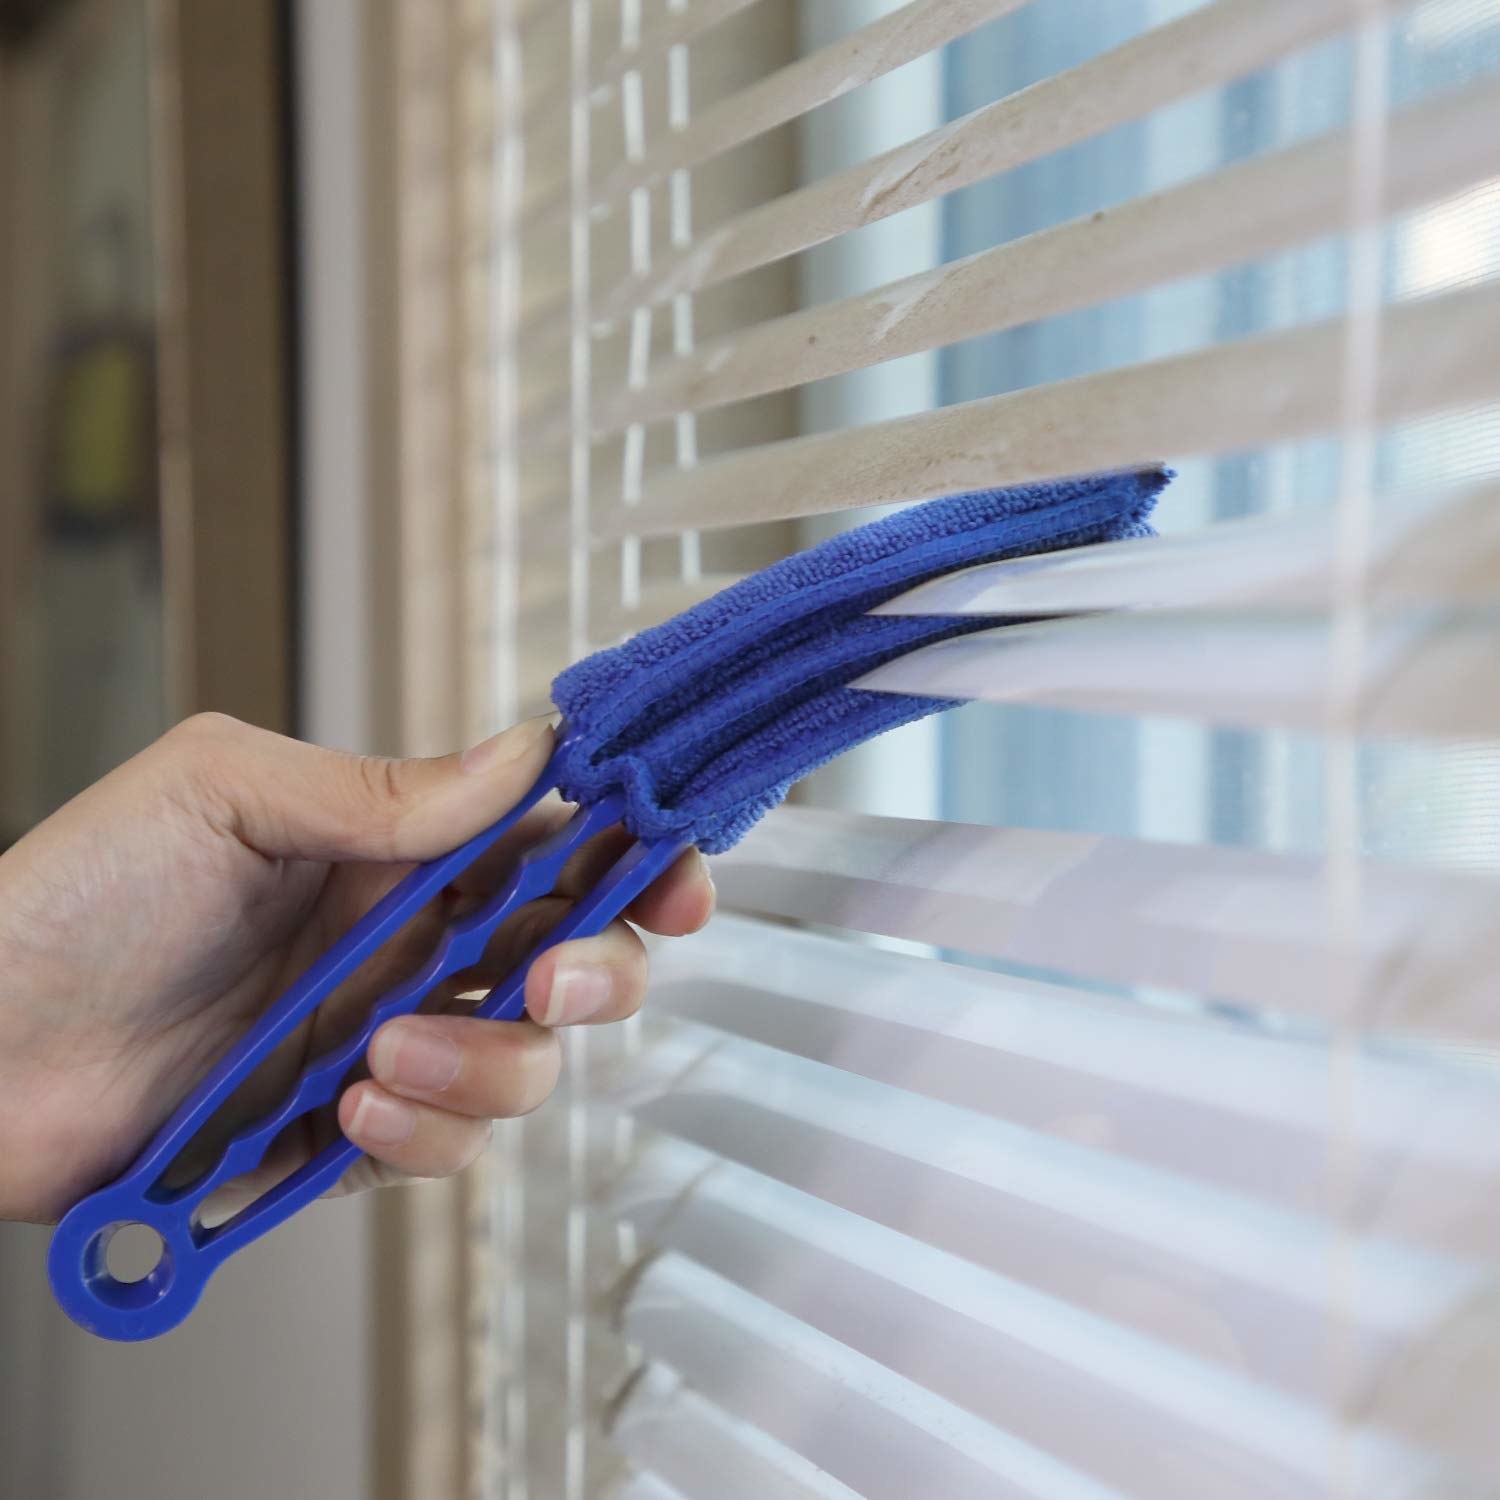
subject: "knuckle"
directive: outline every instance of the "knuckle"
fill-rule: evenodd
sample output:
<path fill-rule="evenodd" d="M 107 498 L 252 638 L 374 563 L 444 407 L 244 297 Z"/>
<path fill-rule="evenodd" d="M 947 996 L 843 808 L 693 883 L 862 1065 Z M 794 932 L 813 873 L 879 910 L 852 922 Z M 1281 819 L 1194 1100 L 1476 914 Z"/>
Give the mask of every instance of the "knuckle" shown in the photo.
<path fill-rule="evenodd" d="M 365 755 L 354 757 L 354 767 L 362 788 L 375 800 L 398 805 L 403 799 L 404 788 L 399 771 L 399 762 L 388 757 Z"/>
<path fill-rule="evenodd" d="M 529 1033 L 529 1044 L 517 1049 L 514 1066 L 510 1076 L 498 1091 L 496 1118 L 513 1118 L 533 1112 L 553 1093 L 560 1075 L 561 1049 L 559 1040 L 554 1033 L 537 1028 Z"/>
<path fill-rule="evenodd" d="M 453 1169 L 454 1173 L 461 1172 L 473 1165 L 486 1151 L 490 1144 L 493 1136 L 493 1126 L 490 1120 L 475 1122 L 476 1128 L 471 1132 L 470 1137 Z"/>
<path fill-rule="evenodd" d="M 349 758 L 354 797 L 359 806 L 360 815 L 367 825 L 371 824 L 386 836 L 394 838 L 406 809 L 406 787 L 400 771 L 401 762 L 387 757 L 362 755 Z"/>
<path fill-rule="evenodd" d="M 243 722 L 229 715 L 216 711 L 202 711 L 189 716 L 172 727 L 164 737 L 164 741 L 175 748 L 192 751 L 206 745 L 219 744 L 244 732 L 246 727 Z"/>
<path fill-rule="evenodd" d="M 622 1014 L 632 1014 L 640 1008 L 646 993 L 649 975 L 649 957 L 644 943 L 634 931 L 627 926 L 620 932 L 618 943 L 613 946 L 608 963 L 613 973 L 618 1001 L 618 1007 Z"/>
<path fill-rule="evenodd" d="M 243 788 L 238 771 L 240 742 L 252 731 L 248 725 L 226 714 L 209 711 L 194 714 L 172 726 L 148 754 L 151 773 L 169 805 L 193 818 L 206 818 L 213 828 L 238 836 L 244 803 L 254 792 Z"/>

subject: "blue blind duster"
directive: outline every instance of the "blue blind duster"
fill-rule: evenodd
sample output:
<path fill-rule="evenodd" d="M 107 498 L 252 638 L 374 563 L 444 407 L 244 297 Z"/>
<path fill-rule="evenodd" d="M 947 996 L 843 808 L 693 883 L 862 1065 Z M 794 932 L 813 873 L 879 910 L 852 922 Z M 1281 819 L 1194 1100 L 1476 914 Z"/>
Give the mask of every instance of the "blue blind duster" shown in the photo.
<path fill-rule="evenodd" d="M 730 848 L 807 773 L 876 734 L 952 706 L 952 700 L 854 690 L 846 684 L 891 659 L 941 639 L 995 626 L 986 618 L 869 616 L 868 611 L 928 578 L 969 565 L 1151 533 L 1147 518 L 1171 474 L 1161 467 L 952 496 L 905 510 L 773 564 L 666 622 L 565 669 L 553 682 L 553 699 L 568 721 L 570 744 L 559 780 L 570 800 L 593 803 L 609 793 L 624 793 L 626 827 L 642 839 L 674 838 L 715 854 Z"/>

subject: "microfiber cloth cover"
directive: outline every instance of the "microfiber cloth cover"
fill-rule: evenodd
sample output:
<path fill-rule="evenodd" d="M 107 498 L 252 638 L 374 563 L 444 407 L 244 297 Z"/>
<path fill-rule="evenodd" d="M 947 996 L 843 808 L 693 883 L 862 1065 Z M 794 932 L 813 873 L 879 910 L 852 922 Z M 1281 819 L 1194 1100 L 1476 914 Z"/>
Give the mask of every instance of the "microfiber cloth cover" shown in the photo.
<path fill-rule="evenodd" d="M 1147 518 L 1170 473 L 1154 468 L 957 495 L 908 508 L 780 561 L 657 626 L 567 667 L 554 681 L 551 696 L 567 722 L 571 747 L 561 768 L 560 789 L 573 801 L 595 802 L 611 793 L 624 793 L 626 828 L 642 839 L 674 838 L 716 854 L 732 846 L 808 772 L 880 732 L 952 706 L 956 700 L 860 690 L 846 685 L 886 661 L 942 639 L 996 626 L 988 617 L 870 616 L 867 611 L 934 576 L 979 563 L 1152 533 Z"/>

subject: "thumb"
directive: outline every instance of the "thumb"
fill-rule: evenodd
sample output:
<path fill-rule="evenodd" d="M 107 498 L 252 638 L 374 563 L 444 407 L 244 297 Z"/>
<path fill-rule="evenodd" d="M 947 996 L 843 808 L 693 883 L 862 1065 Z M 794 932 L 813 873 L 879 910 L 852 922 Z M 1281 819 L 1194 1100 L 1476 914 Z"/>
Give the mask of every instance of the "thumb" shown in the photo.
<path fill-rule="evenodd" d="M 205 818 L 265 856 L 317 860 L 422 861 L 444 853 L 494 822 L 524 796 L 546 763 L 554 741 L 548 719 L 526 720 L 461 754 L 428 759 L 393 759 L 334 751 L 294 740 L 217 714 L 203 714 L 183 722 L 160 743 L 170 755 L 178 787 L 191 786 Z"/>

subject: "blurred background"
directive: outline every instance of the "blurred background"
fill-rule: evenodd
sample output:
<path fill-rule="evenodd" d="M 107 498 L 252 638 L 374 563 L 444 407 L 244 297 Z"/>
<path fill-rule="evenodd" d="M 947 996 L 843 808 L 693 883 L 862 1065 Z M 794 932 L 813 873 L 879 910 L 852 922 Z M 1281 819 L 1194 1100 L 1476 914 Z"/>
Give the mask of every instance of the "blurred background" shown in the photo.
<path fill-rule="evenodd" d="M 346 565 L 319 562 L 297 541 L 302 377 L 294 314 L 299 305 L 297 92 L 292 7 L 265 0 L 6 0 L 0 7 L 0 840 L 9 841 L 185 714 L 212 706 L 262 724 L 356 744 L 372 736 L 357 686 L 315 709 L 301 687 L 311 668 L 295 602 L 305 587 L 342 609 L 338 586 L 363 574 L 345 538 Z M 46 1230 L 0 1225 L 0 1493 L 12 1498 L 370 1494 L 371 1364 L 367 1209 L 353 1204 L 322 1209 L 266 1245 L 237 1291 L 173 1339 L 151 1348 L 112 1347 L 83 1335 L 55 1311 L 42 1274 Z M 357 147 L 358 6 L 335 3 L 306 18 L 315 80 L 340 151 Z M 357 679 L 363 646 L 342 656 L 343 675 Z M 352 191 L 340 162 L 334 196 Z"/>

